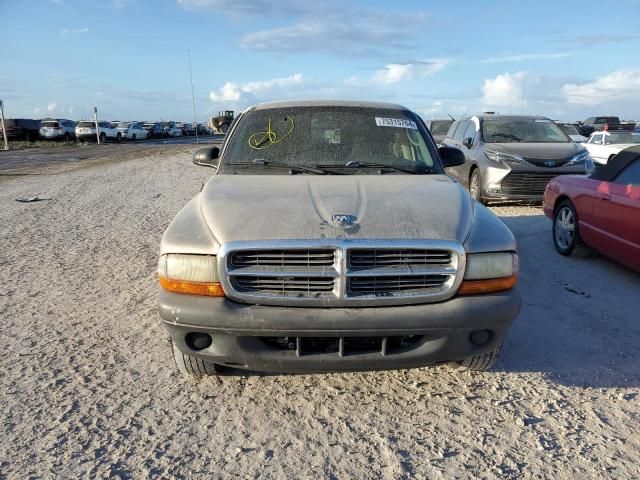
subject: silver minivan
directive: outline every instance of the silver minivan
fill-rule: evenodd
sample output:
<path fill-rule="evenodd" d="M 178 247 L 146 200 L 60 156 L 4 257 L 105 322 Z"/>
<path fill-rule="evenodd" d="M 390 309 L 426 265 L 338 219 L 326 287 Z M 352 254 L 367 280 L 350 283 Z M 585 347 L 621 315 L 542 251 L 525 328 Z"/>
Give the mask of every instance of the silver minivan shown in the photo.
<path fill-rule="evenodd" d="M 590 174 L 594 169 L 593 162 L 584 146 L 572 141 L 564 131 L 550 119 L 540 116 L 484 114 L 463 118 L 453 123 L 443 141 L 443 145 L 460 149 L 466 154 L 464 164 L 446 169 L 449 175 L 467 188 L 472 198 L 481 202 L 513 200 L 541 202 L 548 182 L 557 175 L 572 174 Z"/>

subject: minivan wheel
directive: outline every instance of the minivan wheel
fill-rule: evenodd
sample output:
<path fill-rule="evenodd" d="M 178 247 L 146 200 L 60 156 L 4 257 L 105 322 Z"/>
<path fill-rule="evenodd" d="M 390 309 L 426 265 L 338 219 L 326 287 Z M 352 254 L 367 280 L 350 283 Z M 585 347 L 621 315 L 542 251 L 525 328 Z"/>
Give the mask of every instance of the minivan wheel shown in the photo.
<path fill-rule="evenodd" d="M 471 174 L 469 181 L 469 193 L 471 197 L 475 200 L 481 203 L 486 203 L 482 196 L 481 189 L 481 176 L 480 172 L 478 168 L 474 168 Z"/>
<path fill-rule="evenodd" d="M 199 378 L 221 374 L 224 368 L 211 362 L 184 353 L 176 347 L 175 343 L 171 339 L 171 347 L 175 363 L 178 370 L 183 375 L 193 378 Z"/>
<path fill-rule="evenodd" d="M 106 142 L 106 135 L 105 133 L 101 133 L 100 136 L 100 143 L 103 144 Z"/>
<path fill-rule="evenodd" d="M 552 237 L 555 249 L 562 255 L 567 256 L 573 254 L 577 256 L 586 256 L 590 253 L 590 249 L 582 242 L 579 231 L 579 226 L 577 213 L 573 204 L 570 200 L 565 200 L 558 205 L 555 211 L 553 220 Z"/>

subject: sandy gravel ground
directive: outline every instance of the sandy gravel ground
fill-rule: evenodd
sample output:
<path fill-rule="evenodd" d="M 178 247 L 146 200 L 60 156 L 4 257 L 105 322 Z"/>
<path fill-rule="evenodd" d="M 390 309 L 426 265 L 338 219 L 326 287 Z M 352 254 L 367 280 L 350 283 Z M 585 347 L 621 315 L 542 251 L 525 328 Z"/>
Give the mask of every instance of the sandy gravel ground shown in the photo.
<path fill-rule="evenodd" d="M 640 351 L 639 276 L 603 258 L 565 259 L 556 254 L 550 243 L 550 224 L 537 207 L 495 207 L 517 236 L 521 248 L 524 307 L 505 344 L 504 354 L 493 373 L 457 374 L 444 367 L 385 372 L 287 376 L 237 375 L 193 383 L 180 377 L 174 369 L 166 336 L 156 313 L 156 257 L 161 233 L 177 211 L 199 190 L 211 171 L 191 164 L 188 152 L 175 155 L 149 156 L 124 162 L 101 162 L 63 174 L 5 178 L 0 184 L 0 478 L 359 478 L 617 478 L 640 478 Z M 13 199 L 33 194 L 52 199 L 24 205 Z"/>

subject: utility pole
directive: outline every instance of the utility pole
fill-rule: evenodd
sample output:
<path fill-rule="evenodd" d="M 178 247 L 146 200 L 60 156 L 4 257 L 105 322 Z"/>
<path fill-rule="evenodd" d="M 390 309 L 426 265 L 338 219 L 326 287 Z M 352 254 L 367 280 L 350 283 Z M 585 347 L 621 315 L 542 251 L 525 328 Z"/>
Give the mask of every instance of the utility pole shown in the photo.
<path fill-rule="evenodd" d="M 193 82 L 192 75 L 191 60 L 190 55 L 190 51 L 188 48 L 188 58 L 190 78 L 191 87 L 192 95 L 192 99 L 194 119 L 194 124 L 196 140 L 196 144 L 200 143 L 199 142 L 198 135 L 198 127 L 196 114 L 195 101 Z"/>
<path fill-rule="evenodd" d="M 94 119 L 96 131 L 97 141 L 98 144 L 100 144 L 100 134 L 98 121 L 97 112 L 97 107 L 94 106 L 93 111 L 94 109 Z"/>
<path fill-rule="evenodd" d="M 4 150 L 9 150 L 7 137 L 5 125 L 4 111 L 3 108 L 3 102 L 4 101 L 0 100 L 0 120 L 2 125 L 2 129 L 4 141 Z"/>

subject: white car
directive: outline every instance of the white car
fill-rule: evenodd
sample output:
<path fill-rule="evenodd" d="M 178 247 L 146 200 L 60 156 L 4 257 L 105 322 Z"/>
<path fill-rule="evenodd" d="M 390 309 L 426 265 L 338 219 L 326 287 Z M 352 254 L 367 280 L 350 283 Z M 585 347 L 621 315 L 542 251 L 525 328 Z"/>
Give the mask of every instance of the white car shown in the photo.
<path fill-rule="evenodd" d="M 169 137 L 179 137 L 183 136 L 183 131 L 182 129 L 175 126 L 171 126 L 165 129 Z"/>
<path fill-rule="evenodd" d="M 41 127 L 39 131 L 40 137 L 44 139 L 62 139 L 65 141 L 69 141 L 75 137 L 75 133 L 76 123 L 70 120 L 62 119 L 43 119 L 41 122 Z"/>
<path fill-rule="evenodd" d="M 148 132 L 140 123 L 130 122 L 120 122 L 116 128 L 123 138 L 135 141 L 137 140 L 148 139 Z"/>
<path fill-rule="evenodd" d="M 640 144 L 640 132 L 624 131 L 598 131 L 591 134 L 587 142 L 583 144 L 587 149 L 594 162 L 603 165 L 607 164 L 610 159 L 621 151 L 631 146 Z"/>
<path fill-rule="evenodd" d="M 96 141 L 96 127 L 94 121 L 87 120 L 78 122 L 76 128 L 76 136 L 79 140 L 92 141 Z M 120 142 L 122 138 L 121 133 L 108 122 L 104 121 L 100 121 L 98 124 L 99 134 L 101 143 L 104 143 L 108 140 L 113 140 Z"/>

